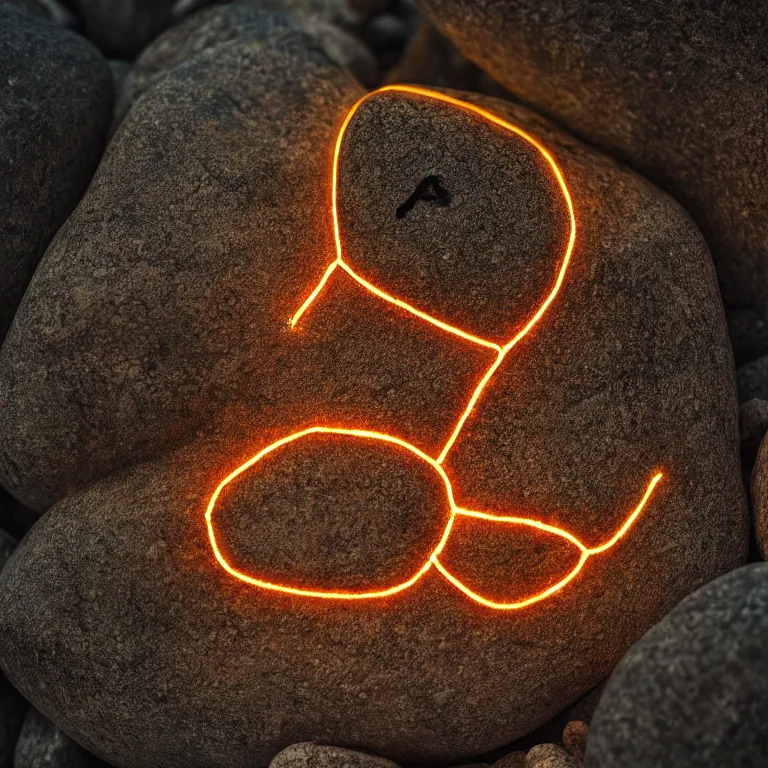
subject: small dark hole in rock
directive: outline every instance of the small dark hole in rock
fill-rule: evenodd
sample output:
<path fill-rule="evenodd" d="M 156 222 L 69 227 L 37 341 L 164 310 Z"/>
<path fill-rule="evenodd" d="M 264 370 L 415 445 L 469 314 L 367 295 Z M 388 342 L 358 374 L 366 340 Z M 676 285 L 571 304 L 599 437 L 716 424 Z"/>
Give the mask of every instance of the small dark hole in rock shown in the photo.
<path fill-rule="evenodd" d="M 452 199 L 452 195 L 443 185 L 439 177 L 435 175 L 430 175 L 422 180 L 418 185 L 413 193 L 396 211 L 396 217 L 398 220 L 404 218 L 416 205 L 419 201 L 430 202 L 435 202 L 442 207 L 446 207 L 450 205 Z"/>

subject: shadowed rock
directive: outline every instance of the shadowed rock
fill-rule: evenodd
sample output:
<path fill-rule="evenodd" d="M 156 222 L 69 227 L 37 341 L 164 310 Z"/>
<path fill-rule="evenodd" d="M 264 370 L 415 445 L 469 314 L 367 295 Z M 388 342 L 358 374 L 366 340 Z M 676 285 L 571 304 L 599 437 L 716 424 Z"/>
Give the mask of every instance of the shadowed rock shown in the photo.
<path fill-rule="evenodd" d="M 765 763 L 768 753 L 764 729 L 768 713 L 768 682 L 765 671 L 768 661 L 768 564 L 754 564 L 740 569 L 711 583 L 686 599 L 630 649 L 611 676 L 591 726 L 586 757 L 586 768 L 652 768 L 665 767 L 686 768 L 721 765 L 736 768 L 749 768 Z"/>
<path fill-rule="evenodd" d="M 319 745 L 311 743 L 303 743 L 290 746 L 277 755 L 270 764 L 270 768 L 397 768 L 396 764 L 388 760 L 362 753 L 336 747 Z"/>
<path fill-rule="evenodd" d="M 107 63 L 87 41 L 40 16 L 33 15 L 22 5 L 0 3 L 0 193 L 0 344 L 7 331 L 32 275 L 46 247 L 80 199 L 100 158 L 111 111 L 111 81 Z"/>
<path fill-rule="evenodd" d="M 752 475 L 752 503 L 754 515 L 754 525 L 757 543 L 763 558 L 768 560 L 768 438 L 764 437 L 759 451 Z"/>
<path fill-rule="evenodd" d="M 743 561 L 748 540 L 740 479 L 734 376 L 714 274 L 702 236 L 678 206 L 656 188 L 526 112 L 502 102 L 482 102 L 534 136 L 553 154 L 570 188 L 579 226 L 571 265 L 549 310 L 499 367 L 442 467 L 434 462 L 497 351 L 444 330 L 376 296 L 339 267 L 294 328 L 288 323 L 335 258 L 330 177 L 336 130 L 361 91 L 324 56 L 297 40 L 275 49 L 233 43 L 178 67 L 135 104 L 112 145 L 90 191 L 38 271 L 18 323 L 0 356 L 1 473 L 19 496 L 41 503 L 59 499 L 28 536 L 0 577 L 0 660 L 19 688 L 79 742 L 120 766 L 262 767 L 288 745 L 312 740 L 358 748 L 401 761 L 450 762 L 498 748 L 536 727 L 604 678 L 634 641 L 687 593 Z M 535 315 L 555 283 L 569 238 L 567 205 L 550 167 L 532 143 L 467 111 L 418 95 L 390 91 L 374 95 L 359 107 L 340 149 L 338 211 L 347 264 L 422 309 L 501 343 Z M 591 560 L 564 590 L 521 611 L 497 611 L 471 601 L 431 566 L 406 590 L 373 599 L 320 599 L 253 585 L 315 586 L 323 556 L 348 552 L 352 572 L 335 569 L 340 588 L 377 588 L 403 564 L 430 563 L 439 468 L 450 476 L 457 502 L 467 509 L 534 518 L 567 530 L 593 548 L 615 534 L 659 468 L 665 479 L 632 529 L 611 551 Z M 532 594 L 548 574 L 560 574 L 564 552 L 535 535 L 510 542 L 510 525 L 476 520 L 483 533 L 447 541 L 445 560 L 496 599 Z M 371 437 L 362 451 L 346 435 L 315 464 L 282 443 L 287 463 L 270 465 L 262 452 L 284 437 L 319 424 L 370 430 L 408 442 L 424 465 L 424 476 Z M 211 547 L 211 527 L 220 536 L 223 558 L 236 563 L 245 579 L 226 571 Z M 218 507 L 208 501 L 228 476 Z"/>

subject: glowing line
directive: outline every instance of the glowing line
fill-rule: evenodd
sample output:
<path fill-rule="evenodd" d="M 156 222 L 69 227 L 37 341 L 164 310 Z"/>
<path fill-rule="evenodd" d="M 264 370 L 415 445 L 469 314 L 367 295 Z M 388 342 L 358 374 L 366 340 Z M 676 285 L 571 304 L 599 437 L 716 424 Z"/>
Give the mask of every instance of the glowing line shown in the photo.
<path fill-rule="evenodd" d="M 550 596 L 564 587 L 576 577 L 590 557 L 604 552 L 614 546 L 626 533 L 642 511 L 658 483 L 663 477 L 662 473 L 657 473 L 650 482 L 641 501 L 615 535 L 609 540 L 598 547 L 588 548 L 573 535 L 559 528 L 531 519 L 515 517 L 498 516 L 486 513 L 456 509 L 456 514 L 473 518 L 502 523 L 525 525 L 564 538 L 580 550 L 581 554 L 578 563 L 568 574 L 555 584 L 537 594 L 516 602 L 504 603 L 490 600 L 473 591 L 449 571 L 439 560 L 439 553 L 433 553 L 431 560 L 439 572 L 453 585 L 467 596 L 484 606 L 499 610 L 518 610 L 529 606 Z"/>
<path fill-rule="evenodd" d="M 393 85 L 382 88 L 359 99 L 347 113 L 337 136 L 334 149 L 332 180 L 332 212 L 336 257 L 326 269 L 318 284 L 291 319 L 292 329 L 321 293 L 334 271 L 340 266 L 349 276 L 370 293 L 445 331 L 478 345 L 495 350 L 497 357 L 480 380 L 439 456 L 435 459 L 402 439 L 374 431 L 316 426 L 289 435 L 269 445 L 228 475 L 218 486 L 209 501 L 205 516 L 210 543 L 217 561 L 230 575 L 259 588 L 305 597 L 349 600 L 382 598 L 402 592 L 415 584 L 434 566 L 447 581 L 472 600 L 487 607 L 502 610 L 520 609 L 549 597 L 572 581 L 590 557 L 607 551 L 624 536 L 641 513 L 662 478 L 661 472 L 654 476 L 640 502 L 612 538 L 597 547 L 589 548 L 567 531 L 534 519 L 498 515 L 459 508 L 455 503 L 452 485 L 442 465 L 487 385 L 512 348 L 539 322 L 561 289 L 572 255 L 576 237 L 576 221 L 573 203 L 563 175 L 550 152 L 528 133 L 486 110 L 443 94 L 418 87 Z M 364 102 L 380 93 L 393 91 L 414 94 L 447 103 L 473 113 L 523 138 L 537 149 L 552 169 L 567 205 L 570 221 L 570 233 L 563 260 L 550 293 L 526 325 L 508 342 L 502 346 L 444 322 L 389 294 L 369 282 L 344 261 L 338 207 L 338 185 L 341 150 L 346 132 L 355 114 Z M 294 441 L 313 434 L 333 434 L 387 442 L 409 451 L 434 469 L 440 476 L 445 486 L 450 512 L 442 537 L 423 565 L 408 580 L 384 590 L 364 592 L 347 592 L 303 589 L 265 581 L 241 572 L 230 565 L 219 548 L 213 523 L 213 514 L 220 495 L 226 486 L 273 451 Z M 445 568 L 438 558 L 447 544 L 455 520 L 458 515 L 501 523 L 525 525 L 565 539 L 581 552 L 578 564 L 562 579 L 542 592 L 517 602 L 503 603 L 490 600 L 473 591 Z"/>
<path fill-rule="evenodd" d="M 290 324 L 293 329 L 299 320 L 320 293 L 335 270 L 339 265 L 339 261 L 337 260 L 332 262 L 326 270 L 318 284 L 290 321 Z"/>
<path fill-rule="evenodd" d="M 343 261 L 338 261 L 340 265 L 352 278 L 369 291 L 377 296 L 442 329 L 474 343 L 494 350 L 501 353 L 501 348 L 498 344 L 485 340 L 463 331 L 426 314 L 403 301 L 389 295 L 360 276 Z"/>
<path fill-rule="evenodd" d="M 467 406 L 458 421 L 448 440 L 442 450 L 437 460 L 437 464 L 442 464 L 459 435 L 466 421 L 473 410 L 485 387 L 503 361 L 506 355 L 505 351 L 500 349 L 497 358 L 485 374 L 474 391 Z"/>
<path fill-rule="evenodd" d="M 298 596 L 337 599 L 366 599 L 381 598 L 392 595 L 407 589 L 418 581 L 432 566 L 431 557 L 442 552 L 451 531 L 456 509 L 451 483 L 444 470 L 430 457 L 419 449 L 403 440 L 384 434 L 366 430 L 319 427 L 312 427 L 283 438 L 269 445 L 228 475 L 217 487 L 208 504 L 205 516 L 209 540 L 218 563 L 231 575 L 250 584 L 267 590 L 278 591 Z M 417 572 L 409 579 L 388 589 L 368 592 L 344 592 L 296 588 L 259 579 L 244 573 L 231 566 L 220 550 L 213 523 L 213 513 L 220 494 L 227 485 L 266 456 L 281 447 L 302 438 L 314 434 L 334 434 L 382 441 L 396 445 L 411 452 L 434 468 L 439 474 L 445 485 L 450 511 L 449 518 L 440 541 L 437 546 Z"/>

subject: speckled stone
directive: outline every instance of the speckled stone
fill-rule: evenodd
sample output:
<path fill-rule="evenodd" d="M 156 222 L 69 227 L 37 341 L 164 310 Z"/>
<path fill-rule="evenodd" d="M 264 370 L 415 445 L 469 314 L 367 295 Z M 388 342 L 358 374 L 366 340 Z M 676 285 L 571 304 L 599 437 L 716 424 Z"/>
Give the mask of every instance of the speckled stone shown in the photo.
<path fill-rule="evenodd" d="M 362 43 L 336 26 L 314 15 L 294 14 L 264 10 L 253 4 L 241 2 L 202 10 L 166 32 L 144 49 L 127 75 L 116 110 L 116 123 L 120 122 L 134 101 L 176 67 L 199 55 L 214 56 L 217 47 L 235 42 L 278 46 L 304 34 L 316 41 L 334 62 L 347 69 L 362 83 L 369 85 L 374 82 L 378 74 L 377 66 L 370 52 Z"/>
<path fill-rule="evenodd" d="M 375 756 L 351 750 L 330 746 L 324 746 L 312 743 L 303 743 L 290 746 L 278 754 L 270 764 L 270 768 L 399 768 L 394 762 Z"/>
<path fill-rule="evenodd" d="M 22 5 L 0 3 L 0 195 L 0 344 L 5 335 L 37 264 L 54 235 L 75 206 L 84 191 L 101 155 L 111 109 L 111 81 L 106 61 L 87 41 Z"/>
<path fill-rule="evenodd" d="M 417 31 L 396 66 L 386 74 L 387 83 L 410 83 L 441 87 L 482 93 L 496 97 L 505 97 L 509 94 L 486 73 L 460 53 L 457 48 L 426 19 L 422 19 Z"/>
<path fill-rule="evenodd" d="M 209 496 L 226 475 L 279 437 L 317 424 L 354 425 L 398 436 L 436 457 L 495 353 L 438 329 L 371 295 L 339 269 L 293 331 L 288 322 L 334 259 L 329 174 L 337 126 L 362 91 L 316 47 L 297 39 L 276 49 L 232 43 L 177 68 L 138 101 L 122 124 L 87 195 L 36 274 L 17 327 L 0 352 L 0 471 L 19 496 L 39 503 L 60 499 L 35 526 L 0 577 L 0 661 L 26 696 L 80 743 L 123 768 L 260 768 L 288 745 L 318 739 L 402 761 L 458 762 L 503 746 L 540 725 L 605 678 L 629 646 L 686 594 L 745 560 L 748 520 L 739 476 L 736 390 L 720 300 L 705 242 L 685 212 L 653 186 L 522 109 L 500 102 L 482 102 L 534 135 L 556 156 L 573 195 L 579 225 L 572 263 L 551 309 L 499 368 L 443 465 L 466 509 L 534 514 L 595 546 L 617 532 L 659 467 L 666 478 L 630 533 L 609 553 L 592 559 L 567 589 L 522 611 L 496 611 L 468 600 L 432 568 L 411 589 L 377 601 L 327 601 L 262 590 L 229 576 L 213 557 L 204 516 Z M 567 209 L 550 167 L 530 143 L 470 114 L 420 97 L 387 91 L 362 105 L 340 151 L 339 216 L 347 261 L 377 285 L 474 334 L 501 342 L 518 332 L 551 292 L 569 237 Z M 215 519 L 226 554 L 249 574 L 318 589 L 328 583 L 365 589 L 421 567 L 448 516 L 436 473 L 415 455 L 350 438 L 312 438 L 276 451 L 226 486 Z M 543 532 L 467 518 L 457 522 L 440 560 L 477 589 L 495 599 L 519 600 L 568 573 L 574 553 Z"/>
<path fill-rule="evenodd" d="M 107 765 L 84 750 L 54 724 L 31 706 L 27 711 L 15 750 L 13 768 L 99 768 Z"/>
<path fill-rule="evenodd" d="M 8 533 L 0 528 L 0 572 L 17 546 L 17 541 Z"/>
<path fill-rule="evenodd" d="M 560 747 L 554 744 L 541 744 L 534 747 L 527 753 L 524 764 L 524 768 L 577 768 L 577 764 L 573 758 L 564 750 Z"/>
<path fill-rule="evenodd" d="M 752 474 L 752 505 L 754 517 L 754 527 L 758 546 L 764 560 L 768 560 L 768 435 L 763 439 Z"/>
<path fill-rule="evenodd" d="M 589 729 L 589 725 L 585 722 L 577 720 L 572 720 L 567 723 L 563 731 L 562 738 L 563 746 L 573 759 L 580 763 L 584 760 Z"/>
<path fill-rule="evenodd" d="M 764 356 L 748 363 L 742 366 L 737 369 L 737 388 L 740 402 L 747 402 L 754 399 L 768 400 L 768 356 Z"/>
<path fill-rule="evenodd" d="M 568 127 L 577 134 L 627 162 L 673 194 L 689 210 L 706 235 L 717 265 L 726 303 L 738 316 L 738 356 L 768 352 L 768 335 L 764 330 L 768 316 L 768 154 L 765 143 L 768 124 L 768 6 L 748 0 L 673 2 L 666 0 L 625 0 L 617 2 L 542 0 L 422 0 L 422 9 L 463 52 L 521 98 Z"/>
<path fill-rule="evenodd" d="M 748 565 L 713 582 L 687 598 L 631 648 L 611 676 L 590 728 L 586 768 L 697 768 L 701 766 L 728 766 L 732 768 L 751 768 L 768 763 L 768 743 L 765 726 L 768 716 L 768 642 L 768 563 Z"/>

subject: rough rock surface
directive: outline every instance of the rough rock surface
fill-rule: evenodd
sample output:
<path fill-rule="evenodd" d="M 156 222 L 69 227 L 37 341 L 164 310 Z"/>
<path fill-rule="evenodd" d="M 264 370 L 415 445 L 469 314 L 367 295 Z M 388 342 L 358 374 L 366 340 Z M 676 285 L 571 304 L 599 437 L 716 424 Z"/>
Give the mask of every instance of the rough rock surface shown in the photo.
<path fill-rule="evenodd" d="M 758 546 L 764 560 L 768 560 L 768 437 L 764 437 L 752 474 L 752 504 L 754 516 L 754 526 Z"/>
<path fill-rule="evenodd" d="M 582 1 L 564 4 L 561 0 L 422 0 L 422 7 L 435 23 L 463 52 L 520 97 L 590 141 L 621 158 L 672 193 L 688 209 L 703 230 L 715 258 L 727 306 L 752 316 L 751 327 L 768 352 L 768 336 L 759 328 L 768 321 L 768 155 L 764 144 L 768 122 L 768 6 L 746 0 L 671 2 L 667 0 L 626 0 L 614 3 Z M 741 338 L 739 345 L 754 356 L 755 344 Z M 748 332 L 749 324 L 740 317 L 740 336 Z"/>
<path fill-rule="evenodd" d="M 116 124 L 121 121 L 133 102 L 143 93 L 177 67 L 197 55 L 214 56 L 218 46 L 235 41 L 277 45 L 303 33 L 316 40 L 333 61 L 346 68 L 362 83 L 369 85 L 377 78 L 377 66 L 370 53 L 363 44 L 337 27 L 315 16 L 290 14 L 263 10 L 250 3 L 236 3 L 202 10 L 163 34 L 143 51 L 127 75 L 116 110 Z"/>
<path fill-rule="evenodd" d="M 389 760 L 364 753 L 336 747 L 319 745 L 310 742 L 293 745 L 280 752 L 270 763 L 270 768 L 399 768 L 396 764 Z"/>
<path fill-rule="evenodd" d="M 0 528 L 0 571 L 4 567 L 17 545 L 16 540 L 9 534 Z"/>
<path fill-rule="evenodd" d="M 33 272 L 46 247 L 80 198 L 99 160 L 111 111 L 111 82 L 108 66 L 97 50 L 79 36 L 15 4 L 0 4 L 0 194 L 0 344 L 7 331 Z"/>
<path fill-rule="evenodd" d="M 458 501 L 473 510 L 524 513 L 566 528 L 592 547 L 609 539 L 621 527 L 659 467 L 666 477 L 629 534 L 611 551 L 592 559 L 565 590 L 521 611 L 497 611 L 467 599 L 433 568 L 409 590 L 377 600 L 324 600 L 259 589 L 226 573 L 213 556 L 204 515 L 209 496 L 227 474 L 275 440 L 315 424 L 348 425 L 395 435 L 436 457 L 495 352 L 438 329 L 371 294 L 339 269 L 293 331 L 288 322 L 334 259 L 329 175 L 336 130 L 361 91 L 317 50 L 294 42 L 273 50 L 234 43 L 177 68 L 136 103 L 113 141 L 87 196 L 36 273 L 20 318 L 0 354 L 0 428 L 3 478 L 19 496 L 40 503 L 62 498 L 33 529 L 0 577 L 0 660 L 25 695 L 79 742 L 121 766 L 254 768 L 290 744 L 316 739 L 401 760 L 452 762 L 498 748 L 536 727 L 604 678 L 630 645 L 684 595 L 743 561 L 747 542 L 746 510 L 739 478 L 736 391 L 721 306 L 706 245 L 685 212 L 651 185 L 524 111 L 498 101 L 488 104 L 549 146 L 569 183 L 579 221 L 572 263 L 550 310 L 501 365 L 444 464 Z M 366 101 L 349 126 L 340 156 L 339 216 L 347 261 L 377 285 L 470 332 L 503 343 L 533 317 L 555 284 L 570 233 L 566 204 L 552 170 L 533 145 L 479 117 L 424 97 L 387 91 Z M 239 475 L 222 493 L 214 521 L 225 553 L 248 576 L 315 590 L 333 582 L 365 589 L 422 567 L 447 516 L 439 476 L 416 454 L 356 438 L 304 437 Z M 573 549 L 541 531 L 464 517 L 441 556 L 459 576 L 492 599 L 515 600 L 551 584 L 573 566 Z"/>
<path fill-rule="evenodd" d="M 12 768 L 15 745 L 21 728 L 27 706 L 20 694 L 13 688 L 0 671 L 0 768 Z M 0 529 L 0 572 L 4 567 L 16 546 L 16 541 L 4 531 Z"/>
<path fill-rule="evenodd" d="M 527 768 L 577 768 L 577 764 L 573 758 L 564 750 L 556 744 L 542 744 L 534 747 L 527 753 L 524 765 Z"/>
<path fill-rule="evenodd" d="M 702 766 L 728 766 L 732 768 L 750 768 L 768 763 L 768 742 L 764 725 L 768 719 L 768 642 L 768 563 L 748 565 L 711 583 L 687 598 L 631 648 L 611 676 L 591 726 L 586 759 L 587 768 L 692 768 Z"/>
<path fill-rule="evenodd" d="M 31 706 L 28 710 L 16 745 L 13 768 L 95 768 L 106 765 L 83 749 L 49 720 Z"/>
<path fill-rule="evenodd" d="M 423 18 L 417 31 L 398 64 L 387 75 L 387 83 L 413 83 L 482 93 L 496 97 L 505 97 L 509 94 L 488 75 L 476 65 L 463 56 L 449 40 L 444 36 L 427 20 Z"/>

